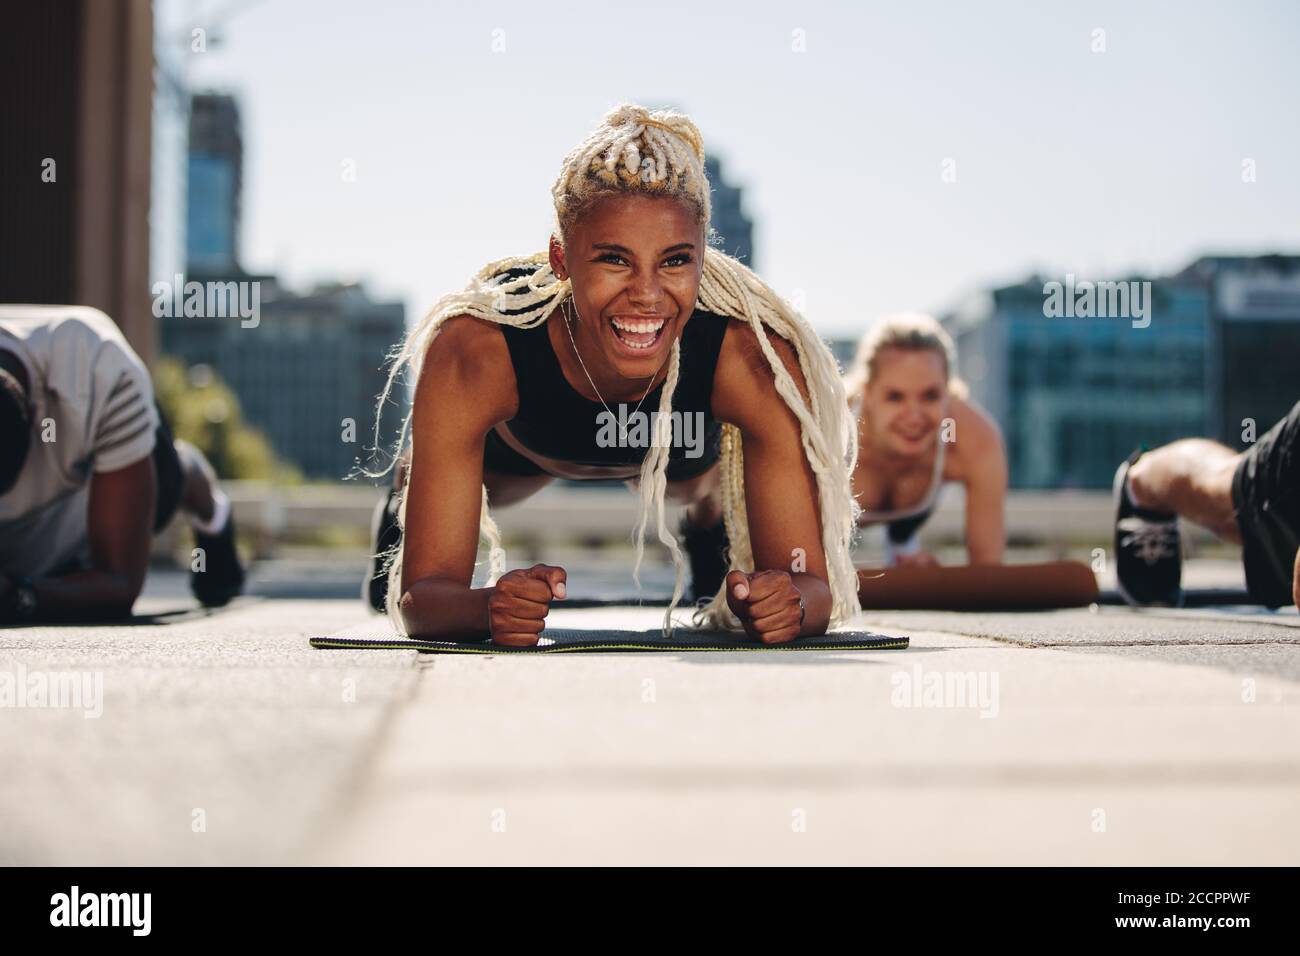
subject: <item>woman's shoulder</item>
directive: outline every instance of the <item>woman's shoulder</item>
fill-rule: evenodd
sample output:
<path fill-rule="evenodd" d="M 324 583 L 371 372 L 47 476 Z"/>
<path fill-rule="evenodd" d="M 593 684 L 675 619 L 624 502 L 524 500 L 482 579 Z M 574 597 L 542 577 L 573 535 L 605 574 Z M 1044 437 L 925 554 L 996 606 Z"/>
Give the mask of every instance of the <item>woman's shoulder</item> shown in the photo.
<path fill-rule="evenodd" d="M 473 368 L 503 358 L 508 362 L 509 356 L 501 324 L 469 314 L 461 314 L 444 319 L 428 348 L 426 362 L 433 360 Z"/>
<path fill-rule="evenodd" d="M 445 394 L 456 394 L 480 404 L 486 409 L 509 409 L 518 403 L 515 377 L 511 358 L 502 327 L 499 323 L 467 314 L 445 318 L 427 349 L 420 375 L 420 387 L 431 381 L 437 381 L 436 391 Z"/>
<path fill-rule="evenodd" d="M 726 325 L 719 361 L 720 365 L 725 361 L 734 368 L 747 370 L 751 373 L 762 370 L 770 372 L 770 366 L 757 333 L 747 320 L 721 316 Z M 762 326 L 766 340 L 791 373 L 796 375 L 796 381 L 803 381 L 797 352 L 793 344 L 769 327 Z M 764 377 L 770 379 L 770 374 Z"/>
<path fill-rule="evenodd" d="M 1001 429 L 991 415 L 972 399 L 953 396 L 950 400 L 950 416 L 953 421 L 953 442 L 951 450 L 959 462 L 970 462 L 991 455 L 1004 455 Z"/>
<path fill-rule="evenodd" d="M 770 364 L 754 329 L 747 321 L 723 316 L 726 325 L 715 374 L 714 405 L 720 417 L 738 425 L 733 416 L 743 413 L 761 415 L 776 402 L 785 403 L 776 387 Z M 792 344 L 769 328 L 764 327 L 767 340 L 806 397 L 806 389 L 796 350 Z M 729 411 L 733 418 L 726 417 Z"/>

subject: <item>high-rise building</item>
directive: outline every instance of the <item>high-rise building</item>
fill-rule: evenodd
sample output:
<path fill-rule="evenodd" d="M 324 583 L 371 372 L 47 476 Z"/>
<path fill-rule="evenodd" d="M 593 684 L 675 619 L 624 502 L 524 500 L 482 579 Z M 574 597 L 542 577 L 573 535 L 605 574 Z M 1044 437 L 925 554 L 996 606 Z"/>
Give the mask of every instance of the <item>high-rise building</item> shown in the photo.
<path fill-rule="evenodd" d="M 942 320 L 958 345 L 958 374 L 969 384 L 972 397 L 1000 423 L 1006 442 L 1013 488 L 1109 488 L 1116 465 L 1141 444 L 1153 447 L 1182 437 L 1205 434 L 1210 420 L 1209 308 L 1206 291 L 1168 279 L 1151 281 L 1147 315 L 1142 318 L 1048 315 L 1044 279 L 1034 278 L 1021 284 L 995 289 L 969 300 Z"/>
<path fill-rule="evenodd" d="M 979 294 L 942 319 L 958 345 L 958 372 L 970 385 L 972 396 L 1001 423 L 1007 443 L 1012 485 L 1023 488 L 1106 488 L 1117 464 L 1139 445 L 1153 447 L 1184 437 L 1205 436 L 1240 449 L 1268 428 L 1300 398 L 1300 377 L 1294 361 L 1300 353 L 1300 256 L 1231 257 L 1203 257 L 1175 275 L 1150 280 L 1149 314 L 1136 324 L 1130 318 L 1049 316 L 1044 308 L 1047 295 L 1041 278 Z"/>
<path fill-rule="evenodd" d="M 1210 304 L 1211 414 L 1208 434 L 1233 447 L 1242 448 L 1287 413 L 1300 397 L 1300 282 L 1300 256 L 1271 255 L 1256 257 L 1201 257 L 1177 275 L 1176 280 L 1207 291 Z"/>
<path fill-rule="evenodd" d="M 744 211 L 742 204 L 742 189 L 729 184 L 723 178 L 720 159 L 706 153 L 705 166 L 711 189 L 712 227 L 720 238 L 719 247 L 724 252 L 740 260 L 752 269 L 756 269 L 753 239 L 753 221 Z"/>
<path fill-rule="evenodd" d="M 358 458 L 367 463 L 373 442 L 376 402 L 386 380 L 386 356 L 405 334 L 405 308 L 401 302 L 375 302 L 357 284 L 323 284 L 304 296 L 282 291 L 273 278 L 249 276 L 243 281 L 260 281 L 260 317 L 256 327 L 245 327 L 238 317 L 177 317 L 161 320 L 162 349 L 191 365 L 210 364 L 238 396 L 245 421 L 265 433 L 277 454 L 312 478 L 339 479 L 351 473 Z M 382 441 L 391 440 L 405 412 L 407 396 L 404 388 L 394 388 Z"/>
<path fill-rule="evenodd" d="M 188 197 L 186 221 L 187 283 L 238 288 L 243 301 L 253 301 L 252 286 L 257 288 L 258 313 L 253 321 L 234 313 L 193 315 L 173 314 L 159 320 L 162 349 L 190 365 L 209 364 L 238 397 L 245 422 L 265 433 L 276 453 L 311 478 L 337 479 L 351 473 L 358 458 L 366 462 L 372 439 L 376 399 L 385 384 L 385 356 L 405 335 L 405 308 L 400 302 L 374 302 L 358 284 L 322 283 L 306 295 L 296 295 L 283 287 L 274 276 L 245 273 L 239 256 L 243 154 L 239 106 L 231 95 L 210 93 L 192 96 L 189 130 Z M 408 401 L 404 388 L 393 395 L 395 421 L 400 421 Z"/>
<path fill-rule="evenodd" d="M 238 103 L 233 96 L 215 93 L 193 95 L 190 109 L 186 244 L 188 272 L 206 275 L 230 275 L 239 271 L 239 243 L 241 214 L 243 150 Z"/>

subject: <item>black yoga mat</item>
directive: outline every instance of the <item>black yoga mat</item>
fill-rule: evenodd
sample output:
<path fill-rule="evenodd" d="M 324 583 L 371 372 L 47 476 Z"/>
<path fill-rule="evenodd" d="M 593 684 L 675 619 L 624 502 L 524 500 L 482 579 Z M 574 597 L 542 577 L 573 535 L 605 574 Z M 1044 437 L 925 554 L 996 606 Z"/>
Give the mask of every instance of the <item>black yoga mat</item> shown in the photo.
<path fill-rule="evenodd" d="M 463 654 L 682 651 L 777 652 L 906 649 L 909 644 L 909 638 L 886 636 L 863 631 L 837 632 L 815 637 L 799 638 L 785 644 L 767 645 L 730 632 L 702 631 L 678 628 L 671 639 L 666 639 L 660 629 L 637 631 L 627 630 L 554 628 L 546 630 L 535 647 L 512 647 L 483 642 L 443 642 L 395 637 L 387 638 L 317 637 L 310 640 L 311 646 L 318 649 L 343 649 L 416 650 L 424 653 Z"/>

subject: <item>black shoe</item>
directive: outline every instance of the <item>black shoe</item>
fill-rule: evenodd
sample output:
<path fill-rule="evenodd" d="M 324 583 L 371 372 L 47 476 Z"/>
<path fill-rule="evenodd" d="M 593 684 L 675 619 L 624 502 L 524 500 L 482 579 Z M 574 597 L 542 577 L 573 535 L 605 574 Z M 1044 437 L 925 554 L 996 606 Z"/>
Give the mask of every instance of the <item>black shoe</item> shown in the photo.
<path fill-rule="evenodd" d="M 398 503 L 396 491 L 391 488 L 385 497 L 377 506 L 372 518 L 371 529 L 372 547 L 362 597 L 372 609 L 380 613 L 386 613 L 386 602 L 388 590 L 387 566 L 390 552 L 397 547 L 402 537 L 397 517 Z"/>
<path fill-rule="evenodd" d="M 720 520 L 714 527 L 706 529 L 694 525 L 683 515 L 679 530 L 691 567 L 691 585 L 688 591 L 689 601 L 696 603 L 703 599 L 711 600 L 721 588 L 729 568 L 727 553 L 729 543 L 724 522 Z"/>
<path fill-rule="evenodd" d="M 1181 539 L 1177 515 L 1138 507 L 1130 499 L 1128 493 L 1128 472 L 1143 452 L 1135 451 L 1117 470 L 1114 481 L 1114 495 L 1116 514 L 1114 541 L 1118 590 L 1125 601 L 1134 606 L 1163 606 L 1176 607 L 1182 604 L 1181 577 Z"/>
<path fill-rule="evenodd" d="M 191 589 L 196 598 L 206 607 L 221 607 L 242 592 L 245 574 L 238 556 L 232 514 L 221 531 L 212 536 L 195 531 L 195 544 L 203 553 L 202 569 L 191 569 Z"/>

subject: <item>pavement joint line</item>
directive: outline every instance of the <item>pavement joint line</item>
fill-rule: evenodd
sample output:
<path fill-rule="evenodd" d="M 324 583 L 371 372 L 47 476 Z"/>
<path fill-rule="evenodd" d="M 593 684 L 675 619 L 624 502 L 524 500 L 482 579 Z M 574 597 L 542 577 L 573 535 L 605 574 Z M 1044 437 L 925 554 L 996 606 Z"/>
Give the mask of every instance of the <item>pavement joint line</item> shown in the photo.
<path fill-rule="evenodd" d="M 405 708 L 417 699 L 419 686 L 418 669 L 413 667 L 412 672 L 417 679 L 408 681 L 404 693 L 389 701 L 370 738 L 361 748 L 360 755 L 342 775 L 337 789 L 316 812 L 314 822 L 306 825 L 299 839 L 290 852 L 291 859 L 306 859 L 321 845 L 331 838 L 331 834 L 339 827 L 347 824 L 360 810 L 365 800 L 367 783 L 392 737 L 392 731 Z"/>
<path fill-rule="evenodd" d="M 1261 646 L 1296 647 L 1300 641 L 1268 640 L 1187 640 L 1174 639 L 1155 641 L 1146 640 L 1120 641 L 1105 641 L 1101 640 L 1082 642 L 1022 642 L 1007 638 L 994 637 L 989 639 L 1031 649 L 1042 648 L 1059 649 L 1057 648 L 1076 649 L 1095 647 L 1221 647 L 1225 648 Z"/>
<path fill-rule="evenodd" d="M 290 851 L 290 859 L 309 860 L 317 848 L 329 841 L 337 828 L 347 825 L 360 810 L 364 802 L 367 786 L 393 735 L 393 730 L 406 708 L 418 701 L 420 684 L 423 678 L 422 656 L 416 652 L 408 672 L 410 676 L 402 692 L 390 697 L 369 738 L 360 749 L 360 754 L 341 775 L 339 784 L 335 791 L 317 810 L 314 821 L 305 825 L 299 839 Z M 366 625 L 356 625 L 333 632 L 330 636 L 341 636 Z"/>
<path fill-rule="evenodd" d="M 408 772 L 388 781 L 389 792 L 424 790 L 433 785 L 441 796 L 523 788 L 530 792 L 597 788 L 646 790 L 705 791 L 721 789 L 858 789 L 1003 787 L 1016 786 L 1035 788 L 1075 787 L 1080 784 L 1115 787 L 1182 787 L 1193 785 L 1235 788 L 1245 786 L 1293 786 L 1300 783 L 1300 764 L 1244 763 L 1105 764 L 1045 764 L 872 764 L 867 766 L 795 765 L 754 767 L 573 765 L 495 768 L 441 766 L 435 771 Z"/>
<path fill-rule="evenodd" d="M 1280 635 L 1276 638 L 1255 640 L 1247 638 L 1216 640 L 1193 640 L 1179 639 L 1157 640 L 1121 640 L 1053 641 L 1029 640 L 992 634 L 956 631 L 913 630 L 906 633 L 915 643 L 909 650 L 934 650 L 938 649 L 969 650 L 980 649 L 975 647 L 961 647 L 941 648 L 935 645 L 916 643 L 919 638 L 934 637 L 941 639 L 970 639 L 990 642 L 996 645 L 1029 649 L 1049 648 L 1054 649 L 1071 649 L 1093 647 L 1164 647 L 1182 646 L 1193 647 L 1238 647 L 1259 646 L 1300 647 L 1300 638 L 1288 639 Z M 891 623 L 888 630 L 882 629 L 880 625 L 867 621 L 863 626 L 870 626 L 879 633 L 889 635 L 891 631 L 901 631 Z"/>

